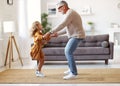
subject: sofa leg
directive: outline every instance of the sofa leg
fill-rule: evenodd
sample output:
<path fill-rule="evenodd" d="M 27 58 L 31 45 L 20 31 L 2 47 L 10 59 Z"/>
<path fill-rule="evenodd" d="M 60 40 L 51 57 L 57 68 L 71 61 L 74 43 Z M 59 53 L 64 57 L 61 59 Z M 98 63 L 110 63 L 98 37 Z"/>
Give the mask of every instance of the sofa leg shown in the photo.
<path fill-rule="evenodd" d="M 108 65 L 108 59 L 106 59 L 105 62 L 106 65 Z"/>

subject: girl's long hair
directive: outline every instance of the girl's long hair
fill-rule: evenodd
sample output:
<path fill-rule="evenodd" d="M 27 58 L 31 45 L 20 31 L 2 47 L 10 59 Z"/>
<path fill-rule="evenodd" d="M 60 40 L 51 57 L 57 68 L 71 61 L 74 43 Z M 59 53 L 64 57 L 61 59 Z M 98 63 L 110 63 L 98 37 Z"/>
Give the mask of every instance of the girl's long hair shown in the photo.
<path fill-rule="evenodd" d="M 40 22 L 38 21 L 34 21 L 36 22 L 33 22 L 30 32 L 31 37 L 33 37 L 36 32 L 37 32 L 39 27 L 38 28 L 38 24 L 40 24 Z"/>

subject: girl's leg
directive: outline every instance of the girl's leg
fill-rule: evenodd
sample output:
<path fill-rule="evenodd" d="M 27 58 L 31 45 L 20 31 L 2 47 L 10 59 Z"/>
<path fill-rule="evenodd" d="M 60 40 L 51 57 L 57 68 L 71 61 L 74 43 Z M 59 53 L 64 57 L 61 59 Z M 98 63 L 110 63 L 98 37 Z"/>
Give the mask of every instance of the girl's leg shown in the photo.
<path fill-rule="evenodd" d="M 39 60 L 38 67 L 38 71 L 42 71 L 41 70 L 44 63 L 44 58 L 40 58 Z"/>
<path fill-rule="evenodd" d="M 36 72 L 36 76 L 40 77 L 44 77 L 45 75 L 42 73 L 41 72 L 42 67 L 44 63 L 44 55 L 41 57 L 40 57 L 38 61 L 39 61 L 38 66 L 38 70 Z"/>
<path fill-rule="evenodd" d="M 38 66 L 38 71 L 41 71 L 42 67 L 44 64 L 44 55 L 42 51 L 39 53 L 41 53 L 40 56 Z"/>

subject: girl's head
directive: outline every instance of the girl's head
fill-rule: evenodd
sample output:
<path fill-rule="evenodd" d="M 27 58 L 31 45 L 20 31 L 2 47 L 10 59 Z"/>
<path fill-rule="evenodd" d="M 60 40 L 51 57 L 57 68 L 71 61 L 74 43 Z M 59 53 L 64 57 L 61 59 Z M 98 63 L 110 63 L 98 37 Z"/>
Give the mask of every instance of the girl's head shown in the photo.
<path fill-rule="evenodd" d="M 34 21 L 36 22 L 33 22 L 31 30 L 31 35 L 32 37 L 35 33 L 36 32 L 42 30 L 42 26 L 39 21 Z"/>

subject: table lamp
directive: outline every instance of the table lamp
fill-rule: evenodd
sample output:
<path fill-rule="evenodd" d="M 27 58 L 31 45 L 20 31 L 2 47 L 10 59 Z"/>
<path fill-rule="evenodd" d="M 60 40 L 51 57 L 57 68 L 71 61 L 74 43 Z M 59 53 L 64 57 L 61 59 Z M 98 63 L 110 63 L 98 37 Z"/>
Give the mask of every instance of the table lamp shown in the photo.
<path fill-rule="evenodd" d="M 3 24 L 4 31 L 3 29 L 4 33 L 10 33 L 10 35 L 8 41 L 7 49 L 6 53 L 5 64 L 4 63 L 5 67 L 7 62 L 8 56 L 9 54 L 9 68 L 11 68 L 11 59 L 13 62 L 13 44 L 14 44 L 18 54 L 19 58 L 20 61 L 22 66 L 23 66 L 22 60 L 19 52 L 15 38 L 13 34 L 11 33 L 15 32 L 15 25 L 14 21 L 4 21 Z"/>

